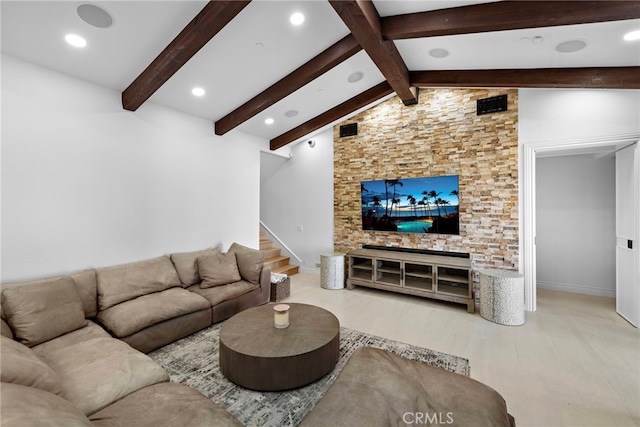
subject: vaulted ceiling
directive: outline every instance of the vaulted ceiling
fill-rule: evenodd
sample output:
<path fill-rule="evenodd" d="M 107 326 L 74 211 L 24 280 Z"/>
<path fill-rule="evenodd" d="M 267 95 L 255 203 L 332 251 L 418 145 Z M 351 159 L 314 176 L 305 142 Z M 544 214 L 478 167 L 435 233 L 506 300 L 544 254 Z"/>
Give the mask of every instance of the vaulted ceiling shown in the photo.
<path fill-rule="evenodd" d="M 640 40 L 624 40 L 625 33 L 640 30 L 640 1 L 541 1 L 325 0 L 291 1 L 258 0 L 240 1 L 88 1 L 1 1 L 2 52 L 121 92 L 123 109 L 134 111 L 150 101 L 213 121 L 212 131 L 221 136 L 236 129 L 270 140 L 271 149 L 277 149 L 324 128 L 356 111 L 395 94 L 409 108 L 418 101 L 421 87 L 491 87 L 640 89 Z M 82 36 L 88 45 L 77 49 L 64 43 L 64 36 L 71 33 Z M 303 24 L 291 25 L 289 18 L 295 11 L 304 14 Z M 195 86 L 204 89 L 203 97 L 191 94 Z"/>

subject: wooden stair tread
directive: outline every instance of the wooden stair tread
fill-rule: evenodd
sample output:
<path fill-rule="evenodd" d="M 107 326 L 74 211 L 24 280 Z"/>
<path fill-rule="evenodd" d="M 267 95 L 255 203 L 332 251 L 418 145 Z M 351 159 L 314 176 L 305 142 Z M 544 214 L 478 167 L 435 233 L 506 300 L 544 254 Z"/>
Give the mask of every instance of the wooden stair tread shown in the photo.
<path fill-rule="evenodd" d="M 286 256 L 281 255 L 281 249 L 273 246 L 272 247 L 273 241 L 260 232 L 259 243 L 259 249 L 265 252 L 264 266 L 270 268 L 271 272 L 292 275 L 299 273 L 299 266 L 290 264 L 290 258 Z"/>
<path fill-rule="evenodd" d="M 281 266 L 270 269 L 272 273 L 277 273 L 286 274 L 290 276 L 291 275 L 297 274 L 300 267 L 296 265 L 292 265 L 288 264 L 290 265 Z"/>

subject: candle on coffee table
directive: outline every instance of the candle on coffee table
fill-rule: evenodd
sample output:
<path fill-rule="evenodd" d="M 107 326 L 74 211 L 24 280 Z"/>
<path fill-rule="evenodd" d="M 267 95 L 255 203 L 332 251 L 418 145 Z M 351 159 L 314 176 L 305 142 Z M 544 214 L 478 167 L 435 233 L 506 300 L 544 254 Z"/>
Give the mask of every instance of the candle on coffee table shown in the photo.
<path fill-rule="evenodd" d="M 289 312 L 290 306 L 286 304 L 279 304 L 274 306 L 274 327 L 279 329 L 289 327 Z"/>

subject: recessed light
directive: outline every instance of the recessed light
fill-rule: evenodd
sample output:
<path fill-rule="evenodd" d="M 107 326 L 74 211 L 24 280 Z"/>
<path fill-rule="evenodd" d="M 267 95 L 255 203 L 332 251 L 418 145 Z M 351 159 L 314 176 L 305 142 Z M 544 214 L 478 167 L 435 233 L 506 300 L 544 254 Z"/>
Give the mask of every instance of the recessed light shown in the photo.
<path fill-rule="evenodd" d="M 353 73 L 347 78 L 348 82 L 353 83 L 360 81 L 363 78 L 364 74 L 363 72 L 359 71 Z"/>
<path fill-rule="evenodd" d="M 640 30 L 635 30 L 637 31 L 632 31 L 628 33 L 624 36 L 624 40 L 631 41 L 633 41 L 640 40 Z"/>
<path fill-rule="evenodd" d="M 568 40 L 561 43 L 556 46 L 556 51 L 563 53 L 571 53 L 579 51 L 583 49 L 587 46 L 587 41 L 579 39 L 575 39 L 573 40 Z"/>
<path fill-rule="evenodd" d="M 82 37 L 75 34 L 67 34 L 65 37 L 66 42 L 72 46 L 82 48 L 80 47 L 85 47 L 87 44 L 86 40 Z"/>
<path fill-rule="evenodd" d="M 441 48 L 436 48 L 429 51 L 429 55 L 435 58 L 441 59 L 446 57 L 449 56 L 449 51 L 445 49 Z"/>
<path fill-rule="evenodd" d="M 272 118 L 268 118 L 266 119 L 265 120 L 265 124 L 270 125 L 274 123 L 274 119 Z"/>
<path fill-rule="evenodd" d="M 113 16 L 106 10 L 102 7 L 91 3 L 81 3 L 76 9 L 78 16 L 86 23 L 95 27 L 102 28 L 107 28 L 112 26 L 114 22 Z"/>
<path fill-rule="evenodd" d="M 196 87 L 192 89 L 192 94 L 195 96 L 200 97 L 204 96 L 206 92 L 203 88 L 200 87 Z"/>
<path fill-rule="evenodd" d="M 305 18 L 304 14 L 303 14 L 299 12 L 295 12 L 297 13 L 293 13 L 290 17 L 290 20 L 291 24 L 296 26 L 300 25 L 304 22 Z"/>
<path fill-rule="evenodd" d="M 292 110 L 294 109 L 290 110 L 289 110 L 284 113 L 285 117 L 287 117 L 289 118 L 297 116 L 300 113 L 296 110 Z"/>

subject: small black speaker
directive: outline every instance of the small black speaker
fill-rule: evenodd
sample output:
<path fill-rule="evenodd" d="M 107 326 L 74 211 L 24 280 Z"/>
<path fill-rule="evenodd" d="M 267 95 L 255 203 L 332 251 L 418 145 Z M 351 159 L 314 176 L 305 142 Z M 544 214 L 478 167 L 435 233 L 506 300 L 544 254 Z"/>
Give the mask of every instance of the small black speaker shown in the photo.
<path fill-rule="evenodd" d="M 507 111 L 508 99 L 507 94 L 498 96 L 487 98 L 477 100 L 477 115 L 487 114 L 496 112 Z"/>
<path fill-rule="evenodd" d="M 352 124 L 341 125 L 340 128 L 340 137 L 343 137 L 354 136 L 358 134 L 357 123 L 350 123 Z"/>

